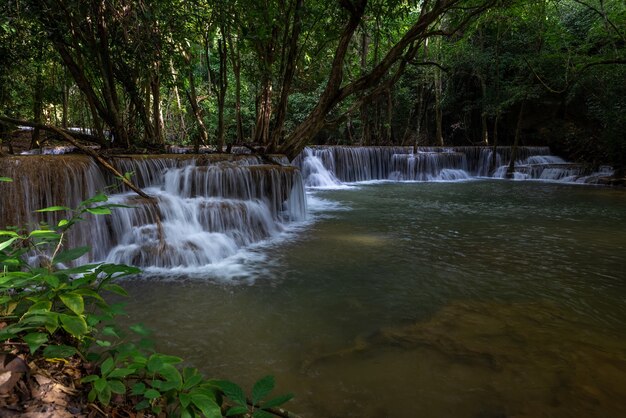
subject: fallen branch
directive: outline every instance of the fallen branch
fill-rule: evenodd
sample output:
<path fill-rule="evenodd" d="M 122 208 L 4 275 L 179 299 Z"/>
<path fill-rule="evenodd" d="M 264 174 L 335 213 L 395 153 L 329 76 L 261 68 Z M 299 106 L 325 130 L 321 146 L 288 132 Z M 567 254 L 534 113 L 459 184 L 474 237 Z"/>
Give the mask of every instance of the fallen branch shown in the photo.
<path fill-rule="evenodd" d="M 262 408 L 262 410 L 272 414 L 281 418 L 301 418 L 300 416 L 282 408 Z M 259 408 L 259 405 L 255 405 L 250 399 L 246 399 L 247 402 L 249 406 L 251 406 L 255 408 Z"/>
<path fill-rule="evenodd" d="M 276 161 L 267 154 L 265 152 L 262 148 L 256 148 L 252 146 L 249 144 L 244 143 L 243 146 L 248 149 L 254 154 L 260 156 L 263 161 L 269 164 L 273 165 L 277 165 L 283 167 L 281 166 L 283 165 Z"/>
<path fill-rule="evenodd" d="M 99 164 L 118 178 L 127 186 L 141 197 L 152 200 L 153 198 L 144 192 L 133 183 L 108 162 L 100 156 L 93 150 L 78 143 L 72 135 L 72 134 L 64 130 L 55 127 L 37 123 L 15 119 L 0 115 L 0 123 L 11 125 L 22 125 L 49 131 L 57 134 L 84 153 L 95 159 Z"/>

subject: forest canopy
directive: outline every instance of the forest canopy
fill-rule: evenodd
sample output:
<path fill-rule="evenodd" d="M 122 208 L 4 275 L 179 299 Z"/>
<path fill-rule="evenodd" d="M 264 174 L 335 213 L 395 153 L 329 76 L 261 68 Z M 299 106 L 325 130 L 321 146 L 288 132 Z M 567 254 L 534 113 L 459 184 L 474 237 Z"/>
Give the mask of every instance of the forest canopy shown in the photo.
<path fill-rule="evenodd" d="M 79 138 L 110 148 L 161 150 L 167 145 L 211 146 L 221 151 L 233 145 L 249 144 L 293 157 L 310 143 L 381 145 L 507 145 L 518 137 L 524 145 L 550 145 L 555 153 L 594 164 L 611 164 L 622 170 L 626 164 L 626 52 L 626 5 L 623 0 L 330 0 L 145 1 L 115 0 L 8 0 L 0 3 L 0 117 L 6 121 L 25 120 L 34 126 L 31 147 L 38 147 L 42 139 L 38 127 L 85 128 Z M 0 124 L 0 141 L 10 144 L 12 127 Z"/>

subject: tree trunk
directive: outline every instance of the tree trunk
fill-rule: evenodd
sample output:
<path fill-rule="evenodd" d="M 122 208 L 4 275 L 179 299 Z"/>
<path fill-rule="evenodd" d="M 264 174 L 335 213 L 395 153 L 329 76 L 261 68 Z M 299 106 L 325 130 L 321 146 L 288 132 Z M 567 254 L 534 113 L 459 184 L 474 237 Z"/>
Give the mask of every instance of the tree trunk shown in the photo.
<path fill-rule="evenodd" d="M 179 115 L 180 130 L 186 134 L 187 130 L 183 111 L 182 110 L 182 103 L 178 86 L 178 73 L 174 66 L 173 62 L 170 58 L 170 72 L 172 77 L 173 83 L 173 90 L 175 99 L 177 106 L 177 111 Z"/>
<path fill-rule="evenodd" d="M 63 73 L 63 77 L 62 100 L 62 123 L 61 121 L 62 128 L 66 129 L 68 126 L 68 122 L 69 100 L 69 82 L 66 68 L 64 68 Z"/>
<path fill-rule="evenodd" d="M 222 153 L 224 145 L 224 133 L 225 129 L 224 124 L 224 116 L 225 98 L 228 85 L 227 62 L 227 46 L 225 36 L 222 35 L 222 39 L 218 39 L 218 49 L 220 66 L 220 70 L 218 88 L 218 120 L 217 143 L 217 151 Z M 225 33 L 222 29 L 222 34 Z"/>
<path fill-rule="evenodd" d="M 164 135 L 164 128 L 163 117 L 161 109 L 160 81 L 159 70 L 159 64 L 155 62 L 155 69 L 150 80 L 150 88 L 152 99 L 153 133 L 154 137 L 150 139 L 153 144 L 163 145 L 165 144 Z"/>
<path fill-rule="evenodd" d="M 457 4 L 456 0 L 442 0 L 434 3 L 426 2 L 416 22 L 406 31 L 402 37 L 388 52 L 380 62 L 371 71 L 354 81 L 342 86 L 344 59 L 353 35 L 361 20 L 366 4 L 366 0 L 340 0 L 341 5 L 349 12 L 350 17 L 341 34 L 336 49 L 327 84 L 319 99 L 317 104 L 303 122 L 294 129 L 279 150 L 291 159 L 295 158 L 324 125 L 324 120 L 327 114 L 339 103 L 349 97 L 377 85 L 388 73 L 391 67 L 404 58 L 407 50 L 413 48 L 422 41 L 436 32 L 429 30 L 432 24 L 438 20 L 445 12 Z M 463 27 L 476 15 L 493 4 L 494 0 L 485 0 L 469 13 L 453 28 L 447 28 L 446 33 L 455 33 Z"/>
<path fill-rule="evenodd" d="M 235 78 L 235 111 L 236 125 L 237 143 L 242 145 L 244 136 L 243 131 L 243 124 L 241 112 L 241 59 L 239 46 L 235 47 L 230 30 L 227 34 L 229 46 L 231 63 L 233 70 L 233 74 Z"/>
<path fill-rule="evenodd" d="M 290 39 L 281 89 L 279 103 L 277 108 L 274 129 L 271 142 L 271 151 L 274 151 L 282 141 L 283 134 L 283 130 L 287 112 L 288 100 L 289 95 L 296 68 L 296 62 L 298 51 L 298 42 L 301 30 L 301 11 L 304 0 L 295 0 L 293 23 L 291 35 Z"/>
<path fill-rule="evenodd" d="M 195 119 L 198 126 L 199 132 L 195 137 L 194 144 L 194 152 L 197 153 L 199 152 L 200 143 L 207 145 L 208 143 L 208 135 L 207 130 L 203 121 L 201 108 L 199 107 L 195 84 L 195 79 L 191 62 L 191 56 L 188 52 L 183 52 L 183 58 L 184 58 L 188 69 L 187 73 L 189 84 L 189 88 L 185 91 L 190 104 Z"/>
<path fill-rule="evenodd" d="M 270 74 L 264 74 L 261 84 L 261 89 L 258 100 L 257 116 L 254 134 L 254 142 L 260 144 L 271 147 L 269 133 L 269 127 L 272 111 L 272 82 Z"/>
<path fill-rule="evenodd" d="M 362 129 L 360 145 L 371 145 L 371 136 L 369 116 L 369 103 L 363 103 L 360 107 L 360 117 Z M 365 26 L 363 24 L 361 42 L 361 76 L 365 75 L 367 72 L 367 59 L 369 52 L 370 37 Z"/>

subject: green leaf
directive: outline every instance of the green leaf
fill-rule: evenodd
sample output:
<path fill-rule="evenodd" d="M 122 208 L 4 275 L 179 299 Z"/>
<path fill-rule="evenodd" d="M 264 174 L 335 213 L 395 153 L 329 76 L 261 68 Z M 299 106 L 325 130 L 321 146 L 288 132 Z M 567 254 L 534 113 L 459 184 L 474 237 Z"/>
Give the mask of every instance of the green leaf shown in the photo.
<path fill-rule="evenodd" d="M 294 395 L 290 393 L 288 394 L 282 395 L 269 400 L 268 401 L 263 403 L 262 407 L 265 408 L 271 408 L 279 406 L 287 402 L 293 398 L 295 396 Z"/>
<path fill-rule="evenodd" d="M 181 412 L 181 418 L 193 418 L 196 416 L 192 412 L 185 408 L 183 408 Z"/>
<path fill-rule="evenodd" d="M 160 371 L 164 364 L 162 360 L 157 354 L 154 354 L 149 357 L 146 367 L 149 373 L 155 373 L 160 372 Z"/>
<path fill-rule="evenodd" d="M 246 405 L 246 398 L 244 393 L 241 387 L 230 381 L 221 380 L 219 381 L 215 381 L 213 382 L 218 388 L 224 392 L 224 394 L 232 400 L 241 405 Z"/>
<path fill-rule="evenodd" d="M 95 207 L 93 208 L 86 208 L 86 211 L 92 214 L 97 215 L 109 215 L 112 213 L 110 209 L 107 207 Z"/>
<path fill-rule="evenodd" d="M 140 382 L 133 385 L 131 389 L 131 395 L 137 396 L 138 395 L 142 395 L 145 393 L 146 387 L 144 383 Z"/>
<path fill-rule="evenodd" d="M 109 386 L 111 390 L 111 392 L 118 394 L 123 394 L 126 392 L 126 388 L 124 384 L 121 381 L 117 380 L 109 380 Z"/>
<path fill-rule="evenodd" d="M 135 406 L 135 410 L 139 411 L 150 407 L 150 401 L 148 400 L 142 400 L 142 401 L 136 404 Z"/>
<path fill-rule="evenodd" d="M 28 313 L 32 313 L 44 311 L 49 312 L 52 306 L 52 302 L 50 301 L 44 300 L 38 302 L 34 304 L 29 308 Z"/>
<path fill-rule="evenodd" d="M 110 378 L 124 378 L 134 373 L 135 373 L 136 370 L 132 368 L 116 368 L 107 376 Z"/>
<path fill-rule="evenodd" d="M 51 206 L 41 209 L 34 211 L 37 212 L 47 212 L 64 211 L 68 211 L 72 210 L 68 207 L 62 206 Z"/>
<path fill-rule="evenodd" d="M 96 344 L 101 347 L 111 347 L 112 343 L 110 341 L 102 340 L 95 340 Z"/>
<path fill-rule="evenodd" d="M 199 394 L 192 394 L 191 399 L 192 403 L 208 418 L 222 418 L 221 410 L 219 406 L 215 401 L 215 400 L 205 395 Z"/>
<path fill-rule="evenodd" d="M 10 238 L 10 239 L 1 243 L 0 244 L 0 251 L 1 251 L 8 247 L 19 238 L 15 237 L 14 238 Z"/>
<path fill-rule="evenodd" d="M 92 388 L 89 393 L 88 396 L 88 402 L 92 403 L 95 401 L 97 394 L 97 390 L 96 392 L 95 388 Z"/>
<path fill-rule="evenodd" d="M 31 355 L 34 354 L 39 347 L 48 341 L 48 337 L 47 334 L 41 333 L 31 333 L 24 335 L 23 340 L 28 344 Z"/>
<path fill-rule="evenodd" d="M 141 336 L 149 336 L 151 333 L 149 329 L 142 324 L 140 323 L 141 324 L 136 324 L 129 327 L 131 330 Z"/>
<path fill-rule="evenodd" d="M 99 266 L 98 271 L 99 272 L 105 273 L 109 275 L 112 275 L 116 273 L 133 274 L 139 273 L 142 271 L 138 268 L 134 267 L 125 265 L 113 264 L 104 264 Z"/>
<path fill-rule="evenodd" d="M 177 364 L 182 362 L 182 358 L 175 356 L 160 354 L 155 354 L 159 357 L 163 363 L 172 364 Z"/>
<path fill-rule="evenodd" d="M 198 374 L 196 374 L 186 379 L 182 388 L 184 390 L 188 390 L 192 388 L 202 381 L 203 377 Z"/>
<path fill-rule="evenodd" d="M 82 384 L 94 382 L 100 378 L 100 376 L 96 375 L 88 375 L 80 380 L 80 381 Z"/>
<path fill-rule="evenodd" d="M 0 177 L 0 182 L 12 182 L 13 180 L 12 178 L 6 177 Z"/>
<path fill-rule="evenodd" d="M 84 318 L 80 316 L 74 316 L 63 314 L 59 314 L 59 318 L 61 322 L 62 328 L 64 329 L 73 336 L 79 338 L 83 337 L 84 335 L 88 333 L 88 327 L 86 322 Z"/>
<path fill-rule="evenodd" d="M 44 357 L 49 358 L 66 358 L 71 356 L 77 353 L 76 348 L 70 346 L 64 345 L 49 345 L 44 349 L 43 353 Z"/>
<path fill-rule="evenodd" d="M 126 290 L 120 286 L 116 284 L 107 284 L 102 287 L 102 289 L 119 295 L 122 296 L 128 297 L 129 296 Z"/>
<path fill-rule="evenodd" d="M 273 389 L 275 385 L 275 381 L 273 376 L 269 375 L 257 381 L 254 385 L 252 392 L 252 402 L 254 405 L 258 405 L 260 401 L 268 395 Z"/>
<path fill-rule="evenodd" d="M 54 258 L 52 262 L 53 264 L 64 263 L 77 259 L 84 255 L 90 251 L 90 247 L 86 246 L 82 246 L 84 247 L 79 247 L 63 251 Z"/>
<path fill-rule="evenodd" d="M 79 295 L 86 297 L 90 297 L 95 299 L 99 301 L 104 301 L 104 300 L 96 291 L 89 289 L 84 288 L 81 288 L 74 290 L 70 293 L 74 294 Z"/>
<path fill-rule="evenodd" d="M 64 304 L 73 312 L 77 315 L 81 315 L 84 311 L 84 301 L 82 296 L 73 292 L 69 293 L 60 294 L 59 297 Z"/>
<path fill-rule="evenodd" d="M 120 337 L 116 330 L 114 326 L 105 326 L 102 330 L 102 335 L 107 336 L 111 336 L 119 338 Z"/>
<path fill-rule="evenodd" d="M 226 414 L 227 417 L 235 415 L 242 415 L 247 413 L 249 409 L 243 406 L 234 406 L 229 409 Z"/>
<path fill-rule="evenodd" d="M 109 357 L 101 364 L 100 368 L 102 375 L 106 377 L 112 371 L 115 366 L 115 364 L 113 358 Z"/>
<path fill-rule="evenodd" d="M 47 230 L 36 230 L 31 232 L 30 231 L 29 237 L 32 238 L 42 238 L 46 239 L 57 240 L 61 238 L 61 235 L 53 231 Z"/>
<path fill-rule="evenodd" d="M 187 407 L 191 402 L 191 398 L 189 394 L 185 393 L 180 393 L 179 398 L 179 400 L 183 409 L 186 409 Z"/>
<path fill-rule="evenodd" d="M 42 278 L 48 285 L 54 289 L 58 288 L 60 282 L 58 277 L 54 275 L 44 275 Z"/>
<path fill-rule="evenodd" d="M 57 227 L 61 228 L 69 224 L 69 220 L 65 219 L 61 219 L 58 223 Z"/>
<path fill-rule="evenodd" d="M 111 391 L 110 386 L 106 385 L 103 390 L 98 393 L 98 399 L 105 407 L 109 404 L 111 397 Z"/>
<path fill-rule="evenodd" d="M 176 384 L 175 388 L 180 388 L 182 385 L 182 378 L 179 372 L 176 367 L 171 364 L 165 363 L 158 372 L 168 381 Z"/>
<path fill-rule="evenodd" d="M 95 381 L 94 384 L 94 388 L 99 392 L 103 391 L 104 389 L 107 385 L 107 380 L 103 377 L 101 377 Z"/>
<path fill-rule="evenodd" d="M 108 199 L 107 195 L 101 192 L 98 192 L 97 194 L 90 198 L 80 203 L 80 207 L 82 207 L 95 203 L 106 202 Z"/>
<path fill-rule="evenodd" d="M 154 389 L 148 389 L 143 394 L 146 399 L 151 399 L 149 400 L 155 399 L 161 396 L 160 392 Z"/>

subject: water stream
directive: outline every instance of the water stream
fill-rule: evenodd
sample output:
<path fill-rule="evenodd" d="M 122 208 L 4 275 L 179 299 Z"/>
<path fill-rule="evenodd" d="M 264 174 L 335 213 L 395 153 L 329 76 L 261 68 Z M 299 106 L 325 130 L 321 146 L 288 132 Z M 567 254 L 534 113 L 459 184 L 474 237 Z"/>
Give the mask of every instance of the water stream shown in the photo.
<path fill-rule="evenodd" d="M 494 161 L 491 148 L 318 147 L 306 150 L 295 162 L 297 167 L 271 165 L 253 156 L 229 156 L 225 162 L 209 156 L 118 157 L 112 161 L 122 172 L 135 172 L 135 181 L 157 200 L 149 205 L 123 190 L 114 192 L 111 201 L 135 207 L 117 210 L 113 216 L 89 220 L 76 228 L 69 245 L 92 244 L 94 250 L 84 260 L 130 263 L 142 267 L 145 274 L 124 283 L 130 292 L 127 322 L 142 322 L 154 329 L 159 350 L 182 356 L 211 376 L 231 379 L 249 387 L 265 374 L 275 374 L 280 392 L 293 391 L 298 396 L 288 407 L 306 417 L 573 417 L 626 417 L 626 257 L 626 194 L 621 190 L 569 184 L 594 182 L 611 171 L 606 168 L 597 173 L 550 155 L 546 147 L 520 147 L 514 178 L 521 181 L 502 181 L 512 150 L 500 147 Z M 74 206 L 113 181 L 84 156 L 17 156 L 0 159 L 0 174 L 15 180 L 1 185 L 0 221 L 8 225 L 39 222 L 32 211 L 50 205 Z M 45 219 L 52 224 L 58 220 L 50 212 Z"/>
<path fill-rule="evenodd" d="M 264 374 L 275 374 L 281 390 L 298 394 L 290 408 L 306 417 L 379 417 L 622 416 L 626 411 L 626 340 L 623 331 L 626 320 L 626 258 L 626 195 L 621 191 L 553 184 L 485 180 L 459 183 L 395 183 L 367 184 L 339 190 L 321 190 L 310 193 L 310 206 L 316 221 L 288 240 L 251 251 L 257 257 L 246 276 L 207 280 L 190 279 L 168 282 L 149 276 L 127 283 L 132 295 L 128 309 L 130 317 L 156 329 L 160 349 L 181 355 L 210 375 L 230 378 L 249 386 Z"/>

